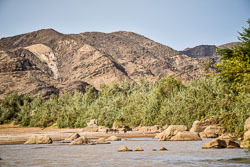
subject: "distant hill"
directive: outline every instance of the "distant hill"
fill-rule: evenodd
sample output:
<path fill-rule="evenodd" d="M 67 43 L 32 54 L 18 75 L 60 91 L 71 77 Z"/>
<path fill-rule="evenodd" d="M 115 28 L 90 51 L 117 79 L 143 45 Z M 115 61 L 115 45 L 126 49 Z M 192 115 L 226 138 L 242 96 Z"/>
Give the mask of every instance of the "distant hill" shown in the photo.
<path fill-rule="evenodd" d="M 180 52 L 187 55 L 188 56 L 194 58 L 212 57 L 214 57 L 219 56 L 217 55 L 216 54 L 216 49 L 219 48 L 232 48 L 240 44 L 240 42 L 233 42 L 231 43 L 230 43 L 218 46 L 214 45 L 201 45 L 191 48 L 186 48 L 185 50 L 181 51 Z"/>

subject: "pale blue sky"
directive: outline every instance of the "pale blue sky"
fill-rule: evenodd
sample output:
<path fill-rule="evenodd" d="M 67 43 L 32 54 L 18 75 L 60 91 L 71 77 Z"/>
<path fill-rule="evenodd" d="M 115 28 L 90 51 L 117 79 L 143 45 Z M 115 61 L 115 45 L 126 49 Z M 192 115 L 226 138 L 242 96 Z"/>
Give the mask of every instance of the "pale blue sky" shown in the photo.
<path fill-rule="evenodd" d="M 33 31 L 46 28 L 52 28 L 63 33 L 77 33 L 90 31 L 111 32 L 122 30 L 135 32 L 143 35 L 155 41 L 169 46 L 177 50 L 181 50 L 187 47 L 193 47 L 202 44 L 213 44 L 218 45 L 230 42 L 237 41 L 238 32 L 243 30 L 241 28 L 247 26 L 246 20 L 250 17 L 250 0 L 67 0 L 0 0 L 0 38 Z"/>

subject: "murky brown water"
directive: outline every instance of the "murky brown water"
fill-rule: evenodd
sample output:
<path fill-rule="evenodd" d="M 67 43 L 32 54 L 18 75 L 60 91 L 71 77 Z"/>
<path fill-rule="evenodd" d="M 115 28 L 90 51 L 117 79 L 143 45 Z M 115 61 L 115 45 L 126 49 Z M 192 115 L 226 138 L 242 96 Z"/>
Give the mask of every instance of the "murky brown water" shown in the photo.
<path fill-rule="evenodd" d="M 230 166 L 239 166 L 246 167 L 250 164 L 244 164 L 230 163 L 217 160 L 223 159 L 225 160 L 233 158 L 250 158 L 250 154 L 247 155 L 243 149 L 201 149 L 202 144 L 207 140 L 200 141 L 180 142 L 171 141 L 159 142 L 155 140 L 147 138 L 137 138 L 132 141 L 126 141 L 124 140 L 116 142 L 111 142 L 111 144 L 101 145 L 93 145 L 71 146 L 55 142 L 51 145 L 0 145 L 0 158 L 4 159 L 0 161 L 0 166 L 34 166 L 38 167 L 43 166 L 43 167 L 60 166 L 128 166 L 136 166 L 140 167 L 144 166 L 151 167 L 164 167 L 183 166 L 187 167 L 191 166 L 193 167 L 208 166 L 206 167 L 215 166 L 227 167 Z M 138 146 L 140 146 L 146 151 L 140 152 L 117 152 L 117 149 L 124 144 L 129 148 L 134 149 Z M 158 149 L 163 146 L 169 150 L 167 151 L 152 151 L 152 149 Z"/>

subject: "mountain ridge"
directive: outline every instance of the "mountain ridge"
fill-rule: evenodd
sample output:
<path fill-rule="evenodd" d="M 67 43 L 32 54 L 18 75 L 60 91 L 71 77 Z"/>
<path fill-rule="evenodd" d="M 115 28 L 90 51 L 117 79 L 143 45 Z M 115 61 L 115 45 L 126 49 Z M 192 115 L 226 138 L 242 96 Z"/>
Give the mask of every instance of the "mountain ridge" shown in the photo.
<path fill-rule="evenodd" d="M 0 85 L 0 98 L 7 94 L 15 91 L 33 95 L 40 95 L 46 98 L 52 94 L 59 94 L 60 92 L 67 91 L 71 92 L 77 90 L 84 92 L 87 85 L 91 85 L 100 90 L 100 84 L 108 84 L 112 82 L 120 83 L 124 81 L 132 81 L 137 82 L 142 78 L 150 81 L 154 81 L 165 76 L 167 74 L 179 77 L 184 81 L 188 81 L 201 76 L 204 72 L 203 67 L 204 61 L 212 61 L 208 58 L 192 58 L 172 48 L 154 41 L 148 38 L 134 32 L 120 31 L 110 33 L 94 32 L 88 32 L 76 34 L 63 34 L 51 29 L 43 29 L 36 31 L 19 35 L 0 39 L 0 80 L 2 81 Z"/>

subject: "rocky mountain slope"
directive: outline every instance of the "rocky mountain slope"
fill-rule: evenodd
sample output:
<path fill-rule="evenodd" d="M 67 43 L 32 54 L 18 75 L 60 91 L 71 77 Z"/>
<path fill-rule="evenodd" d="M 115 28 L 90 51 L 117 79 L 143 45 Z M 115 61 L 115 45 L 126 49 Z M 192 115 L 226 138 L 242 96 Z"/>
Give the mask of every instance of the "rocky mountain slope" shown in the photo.
<path fill-rule="evenodd" d="M 229 43 L 222 45 L 217 46 L 215 45 L 201 45 L 191 48 L 186 48 L 185 50 L 181 51 L 180 52 L 190 57 L 195 58 L 212 57 L 218 58 L 219 55 L 216 55 L 216 49 L 219 48 L 232 48 L 240 44 L 240 42 L 231 42 L 233 43 Z"/>
<path fill-rule="evenodd" d="M 78 90 L 84 92 L 87 85 L 92 85 L 98 90 L 101 84 L 106 83 L 128 81 L 138 81 L 142 78 L 150 81 L 155 80 L 159 77 L 163 77 L 167 74 L 171 74 L 177 76 L 186 81 L 200 76 L 203 72 L 202 63 L 208 59 L 198 58 L 200 59 L 190 57 L 167 46 L 155 42 L 141 35 L 135 33 L 122 31 L 110 33 L 93 32 L 89 32 L 77 34 L 63 34 L 51 29 L 44 29 L 38 31 L 6 38 L 1 38 L 0 43 L 0 98 L 7 94 L 15 91 L 33 95 L 40 95 L 44 97 L 48 97 L 53 93 L 57 94 L 65 90 L 69 91 Z"/>

